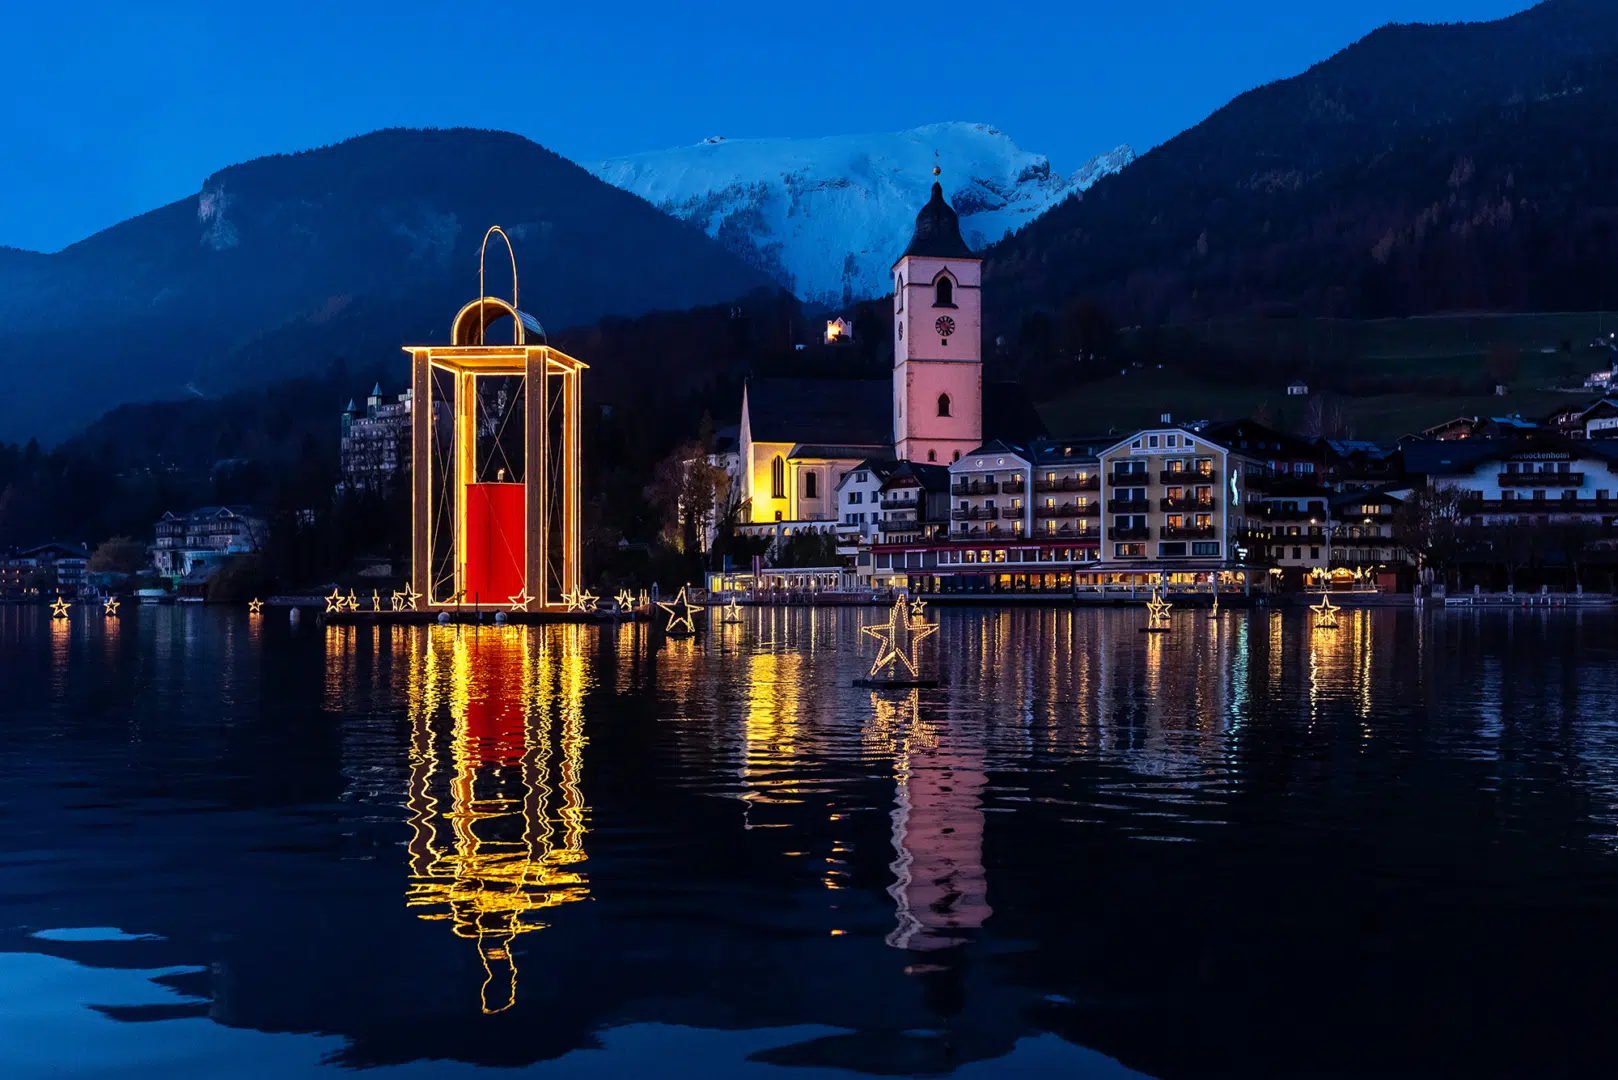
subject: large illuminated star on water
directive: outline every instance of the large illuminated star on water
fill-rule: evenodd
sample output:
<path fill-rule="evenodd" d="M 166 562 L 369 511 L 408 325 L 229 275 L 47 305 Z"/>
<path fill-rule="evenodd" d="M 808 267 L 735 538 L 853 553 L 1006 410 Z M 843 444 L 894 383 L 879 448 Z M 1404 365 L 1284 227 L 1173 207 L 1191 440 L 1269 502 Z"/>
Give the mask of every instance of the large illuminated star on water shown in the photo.
<path fill-rule="evenodd" d="M 633 593 L 626 589 L 621 589 L 617 594 L 615 598 L 617 606 L 620 611 L 629 611 L 633 609 L 635 599 Z"/>
<path fill-rule="evenodd" d="M 696 605 L 691 604 L 687 597 L 687 586 L 682 586 L 673 602 L 659 602 L 658 606 L 668 613 L 670 617 L 666 628 L 668 633 L 694 633 L 694 614 L 698 610 Z"/>
<path fill-rule="evenodd" d="M 120 603 L 115 597 L 109 595 L 104 601 L 103 608 L 105 616 L 116 617 Z"/>
<path fill-rule="evenodd" d="M 1149 625 L 1156 627 L 1166 626 L 1168 622 L 1168 611 L 1172 608 L 1172 604 L 1163 599 L 1158 588 L 1154 587 L 1151 600 L 1147 604 L 1149 619 Z"/>
<path fill-rule="evenodd" d="M 404 602 L 404 609 L 415 611 L 417 608 L 417 601 L 421 594 L 414 591 L 408 587 L 398 594 L 398 599 Z M 399 607 L 398 600 L 395 601 L 395 608 Z"/>
<path fill-rule="evenodd" d="M 525 612 L 533 598 L 529 595 L 524 587 L 522 591 L 515 595 L 508 597 L 508 601 L 510 605 L 510 610 L 514 612 Z"/>
<path fill-rule="evenodd" d="M 577 591 L 570 591 L 562 594 L 562 599 L 566 606 L 567 612 L 577 612 L 583 610 L 583 594 Z"/>
<path fill-rule="evenodd" d="M 1335 628 L 1337 624 L 1336 613 L 1342 609 L 1332 604 L 1328 595 L 1322 595 L 1321 604 L 1309 607 L 1315 616 L 1315 627 L 1325 629 Z"/>
<path fill-rule="evenodd" d="M 578 596 L 582 611 L 593 612 L 598 609 L 599 601 L 599 597 L 591 591 L 587 590 Z"/>
<path fill-rule="evenodd" d="M 870 671 L 872 678 L 891 666 L 902 664 L 912 678 L 917 678 L 916 648 L 919 643 L 938 630 L 937 625 L 915 616 L 905 598 L 901 596 L 895 600 L 886 623 L 861 626 L 862 633 L 878 639 L 882 646 Z"/>
<path fill-rule="evenodd" d="M 56 600 L 51 603 L 52 619 L 67 619 L 70 605 L 59 595 Z"/>
<path fill-rule="evenodd" d="M 723 621 L 728 624 L 737 624 L 742 622 L 742 615 L 738 600 L 733 593 L 724 608 L 725 613 Z"/>
<path fill-rule="evenodd" d="M 344 610 L 346 602 L 337 588 L 334 588 L 334 592 L 330 596 L 324 597 L 326 605 L 325 613 L 336 613 Z"/>
<path fill-rule="evenodd" d="M 262 613 L 263 602 L 256 598 L 250 600 L 248 606 L 250 615 L 258 615 Z"/>

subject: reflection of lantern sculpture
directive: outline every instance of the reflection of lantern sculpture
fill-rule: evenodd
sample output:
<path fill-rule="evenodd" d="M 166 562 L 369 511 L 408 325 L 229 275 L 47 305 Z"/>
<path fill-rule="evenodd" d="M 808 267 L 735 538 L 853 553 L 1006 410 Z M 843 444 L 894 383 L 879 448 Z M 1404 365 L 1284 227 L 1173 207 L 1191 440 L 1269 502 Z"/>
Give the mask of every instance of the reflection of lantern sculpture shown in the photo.
<path fill-rule="evenodd" d="M 428 609 L 467 605 L 538 610 L 561 607 L 564 597 L 580 590 L 580 377 L 586 365 L 548 346 L 541 325 L 517 307 L 515 257 L 512 253 L 513 300 L 509 303 L 483 294 L 455 316 L 449 346 L 407 346 L 412 358 L 413 542 L 413 587 Z M 507 346 L 486 343 L 489 327 L 505 317 L 511 320 L 514 340 Z M 497 226 L 484 237 L 484 254 L 491 236 L 507 237 Z"/>
<path fill-rule="evenodd" d="M 457 936 L 475 941 L 486 975 L 481 991 L 482 1009 L 489 1013 L 502 1012 L 516 1002 L 517 966 L 511 949 L 516 936 L 546 927 L 536 913 L 588 897 L 588 883 L 577 867 L 584 859 L 585 811 L 580 783 L 583 742 L 581 699 L 587 683 L 583 652 L 567 647 L 558 658 L 542 645 L 536 662 L 530 655 L 529 629 L 464 634 L 434 627 L 412 704 L 410 884 L 406 902 L 424 919 L 449 921 Z"/>

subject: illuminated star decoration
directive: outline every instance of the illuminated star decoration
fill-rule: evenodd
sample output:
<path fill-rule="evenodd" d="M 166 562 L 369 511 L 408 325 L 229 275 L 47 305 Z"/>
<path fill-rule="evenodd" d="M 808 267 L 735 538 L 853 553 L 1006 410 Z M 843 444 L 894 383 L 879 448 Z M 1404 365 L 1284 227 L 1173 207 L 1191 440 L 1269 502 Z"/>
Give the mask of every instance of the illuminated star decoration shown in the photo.
<path fill-rule="evenodd" d="M 667 612 L 670 617 L 666 630 L 670 633 L 694 633 L 694 617 L 697 607 L 689 602 L 687 595 L 687 586 L 682 586 L 673 603 L 659 601 L 658 606 Z"/>
<path fill-rule="evenodd" d="M 1168 623 L 1168 611 L 1172 608 L 1172 604 L 1162 599 L 1159 589 L 1154 587 L 1151 600 L 1147 604 L 1149 619 L 1149 625 L 1153 627 L 1166 627 Z"/>
<path fill-rule="evenodd" d="M 390 597 L 390 610 L 402 610 L 402 601 L 404 594 L 400 591 L 395 590 Z"/>
<path fill-rule="evenodd" d="M 514 612 L 519 612 L 526 611 L 530 602 L 533 598 L 529 595 L 524 587 L 520 593 L 509 597 L 510 610 Z"/>
<path fill-rule="evenodd" d="M 913 679 L 917 677 L 916 648 L 921 641 L 937 631 L 938 626 L 914 615 L 905 597 L 899 596 L 891 608 L 888 623 L 861 626 L 861 632 L 880 640 L 881 646 L 878 655 L 870 670 L 870 674 L 873 678 L 890 666 L 902 664 Z"/>
<path fill-rule="evenodd" d="M 598 610 L 599 601 L 599 597 L 587 590 L 578 597 L 580 603 L 581 609 L 586 612 L 593 612 Z"/>
<path fill-rule="evenodd" d="M 729 598 L 725 608 L 725 613 L 723 621 L 728 624 L 736 624 L 742 622 L 741 610 L 737 598 L 733 595 Z"/>
<path fill-rule="evenodd" d="M 67 619 L 70 605 L 59 595 L 58 598 L 51 604 L 52 616 L 53 619 Z"/>
<path fill-rule="evenodd" d="M 344 602 L 348 611 L 355 612 L 359 610 L 359 601 L 356 592 L 351 588 L 350 593 Z"/>
<path fill-rule="evenodd" d="M 250 601 L 248 606 L 250 615 L 259 615 L 262 610 L 263 604 L 261 600 L 255 598 Z"/>
<path fill-rule="evenodd" d="M 1341 609 L 1331 603 L 1329 596 L 1323 595 L 1320 604 L 1309 608 L 1315 615 L 1314 627 L 1328 629 L 1337 627 L 1336 613 Z"/>
<path fill-rule="evenodd" d="M 379 593 L 379 590 L 373 589 L 372 604 L 371 610 L 376 611 L 383 610 Z"/>
<path fill-rule="evenodd" d="M 637 598 L 637 607 L 643 609 L 650 607 L 650 596 L 648 590 L 642 589 Z"/>
<path fill-rule="evenodd" d="M 910 601 L 910 613 L 912 618 L 917 619 L 923 618 L 927 602 L 925 599 L 917 598 Z"/>
<path fill-rule="evenodd" d="M 625 588 L 616 594 L 615 601 L 620 611 L 630 611 L 634 606 L 634 594 Z"/>
<path fill-rule="evenodd" d="M 403 601 L 405 610 L 415 611 L 417 602 L 421 594 L 414 591 L 407 587 L 405 590 L 398 594 L 399 599 Z M 400 606 L 396 600 L 396 607 Z"/>
<path fill-rule="evenodd" d="M 117 611 L 120 604 L 118 600 L 114 597 L 109 595 L 104 601 L 103 607 L 104 615 L 113 617 L 117 616 Z"/>
<path fill-rule="evenodd" d="M 325 613 L 330 613 L 341 612 L 344 608 L 345 602 L 339 591 L 335 587 L 333 594 L 324 598 L 326 604 Z"/>

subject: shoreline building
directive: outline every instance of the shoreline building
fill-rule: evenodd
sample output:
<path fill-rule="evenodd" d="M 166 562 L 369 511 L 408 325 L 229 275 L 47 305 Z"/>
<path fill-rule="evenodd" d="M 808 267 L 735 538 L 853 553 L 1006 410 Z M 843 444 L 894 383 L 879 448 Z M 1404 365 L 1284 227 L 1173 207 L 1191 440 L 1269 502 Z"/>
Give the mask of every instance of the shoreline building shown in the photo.
<path fill-rule="evenodd" d="M 378 382 L 367 397 L 365 409 L 359 410 L 352 399 L 341 416 L 340 471 L 344 487 L 351 489 L 380 490 L 390 486 L 409 470 L 411 457 L 411 423 L 413 392 L 410 387 L 391 400 L 385 400 Z"/>
<path fill-rule="evenodd" d="M 155 525 L 155 543 L 152 550 L 154 568 L 158 573 L 177 580 L 209 575 L 227 558 L 261 552 L 268 536 L 268 522 L 261 513 L 251 507 L 234 505 L 203 507 L 186 513 L 166 512 Z"/>

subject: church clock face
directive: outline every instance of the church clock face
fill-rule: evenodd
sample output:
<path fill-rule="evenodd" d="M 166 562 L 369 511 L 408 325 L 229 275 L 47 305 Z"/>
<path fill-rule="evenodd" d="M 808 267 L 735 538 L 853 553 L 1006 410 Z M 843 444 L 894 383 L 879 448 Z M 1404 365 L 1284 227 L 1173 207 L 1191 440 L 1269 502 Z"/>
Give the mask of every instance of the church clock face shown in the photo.
<path fill-rule="evenodd" d="M 935 323 L 935 328 L 940 337 L 946 339 L 954 333 L 956 328 L 956 324 L 952 317 L 946 315 L 937 319 Z"/>

